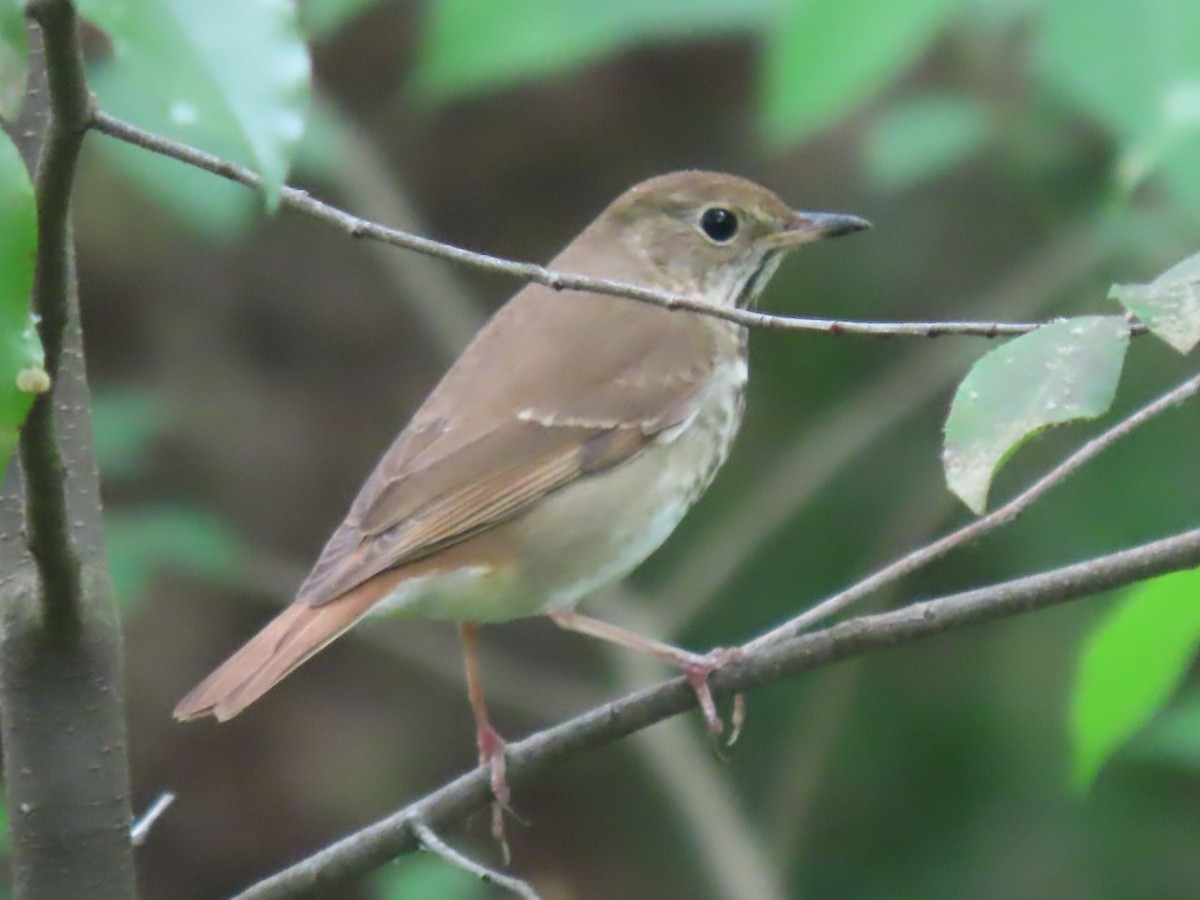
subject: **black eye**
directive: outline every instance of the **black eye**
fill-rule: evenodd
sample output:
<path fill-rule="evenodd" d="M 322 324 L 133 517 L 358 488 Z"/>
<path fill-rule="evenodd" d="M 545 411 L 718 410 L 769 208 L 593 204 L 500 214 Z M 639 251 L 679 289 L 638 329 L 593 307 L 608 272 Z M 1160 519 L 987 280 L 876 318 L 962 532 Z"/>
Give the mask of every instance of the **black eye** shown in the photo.
<path fill-rule="evenodd" d="M 704 211 L 701 217 L 700 225 L 705 234 L 714 241 L 720 243 L 725 243 L 732 239 L 737 232 L 739 223 L 736 214 L 728 209 L 720 207 L 710 207 Z"/>

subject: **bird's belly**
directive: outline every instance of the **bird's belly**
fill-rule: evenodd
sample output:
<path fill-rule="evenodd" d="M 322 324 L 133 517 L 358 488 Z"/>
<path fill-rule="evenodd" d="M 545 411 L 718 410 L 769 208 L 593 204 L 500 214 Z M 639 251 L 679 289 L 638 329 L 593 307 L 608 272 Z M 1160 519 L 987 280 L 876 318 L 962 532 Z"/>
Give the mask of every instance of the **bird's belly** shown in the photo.
<path fill-rule="evenodd" d="M 572 606 L 596 588 L 625 576 L 656 550 L 668 537 L 711 482 L 728 455 L 741 420 L 746 369 L 741 359 L 720 367 L 690 418 L 664 434 L 637 456 L 603 472 L 584 478 L 549 496 L 526 515 L 517 530 L 526 553 L 520 553 L 525 580 L 538 607 L 524 614 L 545 612 Z"/>
<path fill-rule="evenodd" d="M 709 485 L 728 455 L 741 420 L 746 372 L 745 362 L 734 360 L 718 368 L 691 416 L 632 458 L 602 472 L 582 478 L 543 498 L 524 514 L 502 526 L 512 547 L 515 565 L 500 570 L 478 565 L 402 581 L 373 611 L 446 620 L 496 622 L 536 615 L 572 606 L 596 588 L 627 575 L 662 544 Z"/>

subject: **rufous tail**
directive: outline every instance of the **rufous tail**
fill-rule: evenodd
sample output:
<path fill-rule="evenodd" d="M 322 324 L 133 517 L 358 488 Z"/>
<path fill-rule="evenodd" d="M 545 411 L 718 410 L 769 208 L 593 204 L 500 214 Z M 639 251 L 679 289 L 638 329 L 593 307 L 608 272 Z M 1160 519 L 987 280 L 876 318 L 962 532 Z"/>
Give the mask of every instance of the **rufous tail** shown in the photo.
<path fill-rule="evenodd" d="M 399 579 L 399 573 L 393 571 L 377 576 L 330 602 L 315 606 L 300 599 L 286 608 L 240 649 L 179 702 L 172 715 L 179 720 L 188 720 L 210 715 L 221 721 L 232 718 L 362 618 L 379 599 L 391 590 Z"/>

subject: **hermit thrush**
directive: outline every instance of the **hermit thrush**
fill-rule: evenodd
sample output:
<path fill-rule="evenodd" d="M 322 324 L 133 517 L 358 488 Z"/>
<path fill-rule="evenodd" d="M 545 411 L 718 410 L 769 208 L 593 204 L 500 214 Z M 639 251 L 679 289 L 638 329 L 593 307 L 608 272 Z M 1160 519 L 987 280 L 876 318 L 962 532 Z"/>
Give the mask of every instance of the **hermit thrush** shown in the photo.
<path fill-rule="evenodd" d="M 474 652 L 477 624 L 547 613 L 558 625 L 652 653 L 683 668 L 695 690 L 711 730 L 721 731 L 706 679 L 728 657 L 724 654 L 697 655 L 580 615 L 572 609 L 589 592 L 630 572 L 665 540 L 724 463 L 740 423 L 747 372 L 746 328 L 722 319 L 609 296 L 528 285 L 504 305 L 466 348 L 382 458 L 327 544 L 293 603 L 178 704 L 176 718 L 231 718 L 368 613 L 382 611 L 459 622 L 481 761 L 490 765 L 496 800 L 505 803 L 504 743 L 487 718 Z M 679 293 L 725 308 L 752 306 L 785 252 L 803 243 L 865 229 L 869 223 L 855 216 L 792 211 L 771 191 L 741 178 L 689 170 L 650 179 L 623 193 L 554 259 L 552 268 Z"/>

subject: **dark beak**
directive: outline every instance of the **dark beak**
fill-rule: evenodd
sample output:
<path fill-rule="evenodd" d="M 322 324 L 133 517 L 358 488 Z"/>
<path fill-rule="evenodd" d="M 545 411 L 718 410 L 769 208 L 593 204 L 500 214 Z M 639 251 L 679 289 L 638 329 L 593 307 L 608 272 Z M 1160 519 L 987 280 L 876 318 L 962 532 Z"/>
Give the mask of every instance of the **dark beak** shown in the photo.
<path fill-rule="evenodd" d="M 871 222 L 857 216 L 839 213 L 802 211 L 794 213 L 794 219 L 787 230 L 780 232 L 773 236 L 773 242 L 779 249 L 787 249 L 803 244 L 823 239 L 845 235 L 871 228 Z"/>

